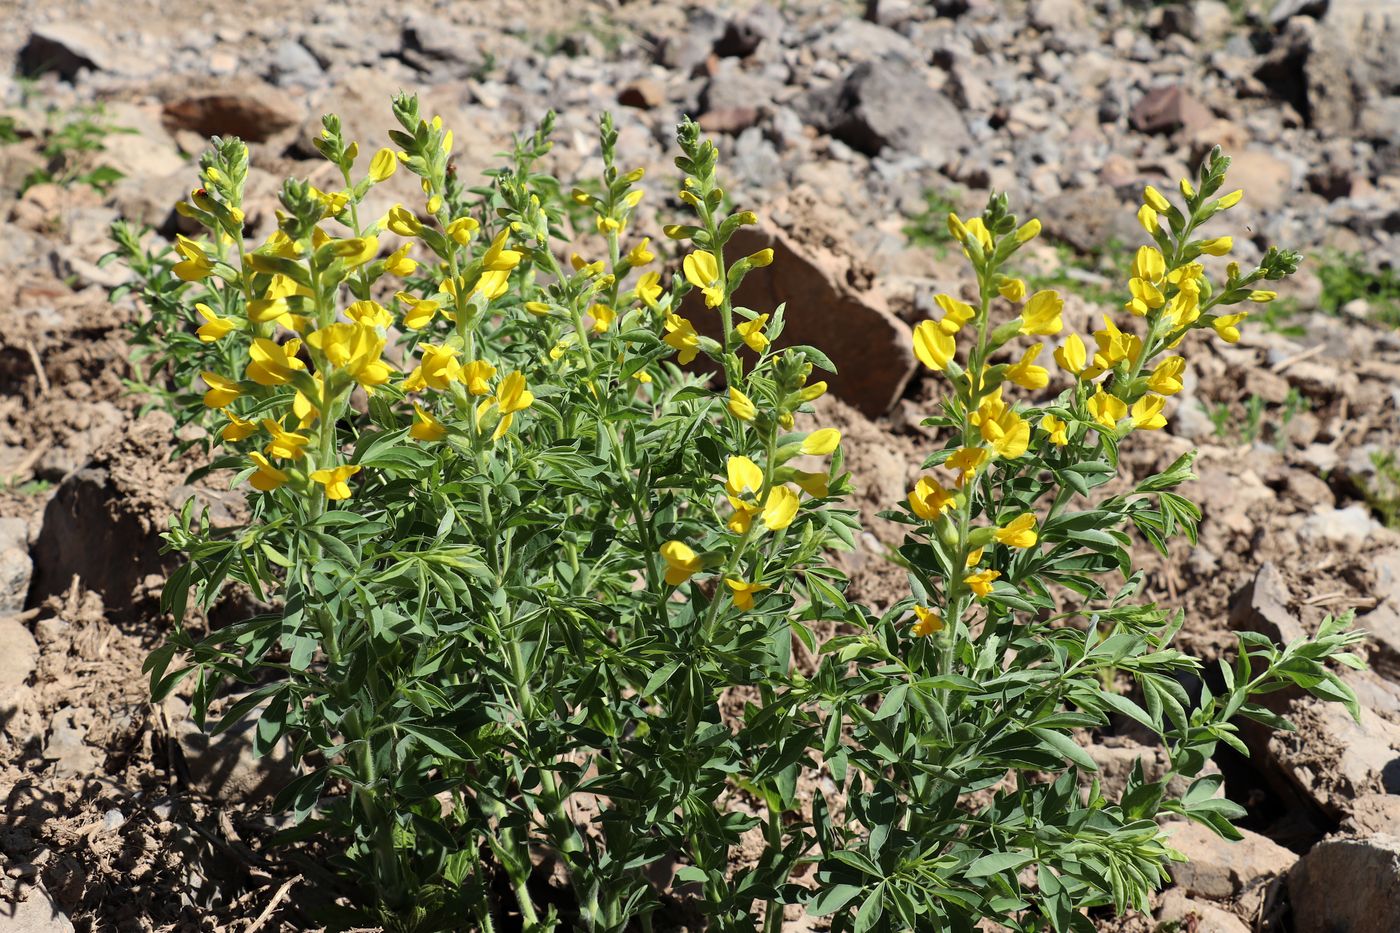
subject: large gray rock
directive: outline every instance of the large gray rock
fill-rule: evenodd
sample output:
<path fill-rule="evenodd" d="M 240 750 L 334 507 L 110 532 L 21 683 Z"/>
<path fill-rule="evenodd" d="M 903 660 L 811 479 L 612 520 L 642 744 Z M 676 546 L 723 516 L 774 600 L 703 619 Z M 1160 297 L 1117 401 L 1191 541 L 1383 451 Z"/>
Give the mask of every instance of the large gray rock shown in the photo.
<path fill-rule="evenodd" d="M 1377 103 L 1400 92 L 1400 56 L 1394 52 L 1400 40 L 1400 3 L 1395 0 L 1331 0 L 1318 23 L 1301 16 L 1288 21 L 1286 33 L 1290 47 L 1302 56 L 1309 124 L 1326 133 L 1353 135 L 1362 124 L 1362 114 Z M 1400 125 L 1384 120 L 1385 115 L 1396 116 L 1393 108 L 1370 113 L 1366 134 L 1393 143 L 1400 142 Z"/>
<path fill-rule="evenodd" d="M 1400 928 L 1400 839 L 1386 833 L 1360 838 L 1323 840 L 1301 859 L 1289 876 L 1288 885 L 1295 933 L 1391 933 Z"/>
<path fill-rule="evenodd" d="M 18 904 L 0 899 L 0 933 L 74 933 L 74 925 L 43 888 L 21 884 Z"/>
<path fill-rule="evenodd" d="M 972 141 L 961 113 L 947 97 L 927 84 L 924 67 L 897 55 L 888 55 L 879 59 L 861 63 L 852 70 L 841 85 L 828 116 L 830 134 L 863 153 L 874 155 L 886 149 L 922 156 L 937 168 L 947 164 L 962 150 L 970 146 Z"/>

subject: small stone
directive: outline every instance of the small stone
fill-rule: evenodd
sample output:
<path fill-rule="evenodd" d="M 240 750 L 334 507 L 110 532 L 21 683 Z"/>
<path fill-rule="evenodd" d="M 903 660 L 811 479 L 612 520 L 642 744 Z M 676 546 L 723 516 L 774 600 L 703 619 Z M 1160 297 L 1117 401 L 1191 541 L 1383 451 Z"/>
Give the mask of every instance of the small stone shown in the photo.
<path fill-rule="evenodd" d="M 667 98 L 665 90 L 660 82 L 652 78 L 644 77 L 629 84 L 619 92 L 618 101 L 621 105 L 648 110 L 657 108 L 665 104 Z"/>
<path fill-rule="evenodd" d="M 4 723 L 8 714 L 13 712 L 18 703 L 18 692 L 25 687 L 37 664 L 38 648 L 35 639 L 16 615 L 2 615 L 0 619 L 0 724 Z"/>
<path fill-rule="evenodd" d="M 887 149 L 919 155 L 937 167 L 950 163 L 960 151 L 972 142 L 961 114 L 949 98 L 927 84 L 923 68 L 896 55 L 857 65 L 844 81 L 829 118 L 831 135 L 870 156 Z M 911 112 L 920 114 L 920 120 L 908 119 Z"/>
<path fill-rule="evenodd" d="M 1256 573 L 1254 579 L 1237 593 L 1232 603 L 1229 620 L 1232 629 L 1238 631 L 1251 631 L 1268 636 L 1277 644 L 1282 645 L 1305 636 L 1306 632 L 1290 608 L 1292 597 L 1282 575 L 1273 563 L 1265 562 Z"/>
<path fill-rule="evenodd" d="M 42 754 L 45 760 L 54 762 L 54 772 L 59 776 L 71 776 L 89 774 L 95 771 L 101 764 L 101 755 L 98 750 L 86 743 L 87 726 L 79 721 L 79 711 L 67 706 L 55 713 Z"/>
<path fill-rule="evenodd" d="M 1250 926 L 1234 914 L 1208 902 L 1188 897 L 1179 887 L 1166 892 L 1156 918 L 1163 925 L 1159 929 L 1173 929 L 1195 933 L 1251 933 Z"/>
<path fill-rule="evenodd" d="M 1264 836 L 1247 830 L 1241 830 L 1244 837 L 1241 841 L 1226 840 L 1207 827 L 1195 822 L 1178 825 L 1172 832 L 1169 844 L 1187 856 L 1187 863 L 1171 862 L 1167 865 L 1174 881 L 1190 895 L 1220 900 L 1238 899 L 1248 891 L 1262 889 L 1275 878 L 1285 874 L 1298 859 L 1294 853 Z"/>
<path fill-rule="evenodd" d="M 6 900 L 0 900 L 0 933 L 74 933 L 74 925 L 42 886 L 22 882 L 18 887 L 20 900 L 13 904 Z"/>
<path fill-rule="evenodd" d="M 1080 0 L 1031 0 L 1027 12 L 1029 24 L 1042 32 L 1055 31 L 1070 31 L 1084 28 L 1087 22 L 1087 15 L 1084 3 Z"/>
<path fill-rule="evenodd" d="M 1400 837 L 1400 796 L 1389 794 L 1366 794 L 1353 801 L 1351 811 L 1342 825 L 1342 830 L 1349 834 L 1362 836 L 1381 833 Z"/>
<path fill-rule="evenodd" d="M 701 116 L 698 122 L 706 132 L 725 135 L 736 135 L 758 123 L 761 115 L 756 107 L 731 107 L 708 111 Z"/>
<path fill-rule="evenodd" d="M 274 46 L 268 53 L 267 75 L 270 81 L 279 88 L 298 85 L 306 86 L 318 83 L 323 74 L 321 65 L 315 55 L 299 42 L 288 38 Z"/>
<path fill-rule="evenodd" d="M 1299 536 L 1305 540 L 1321 543 L 1329 543 L 1348 548 L 1360 548 L 1375 530 L 1381 527 L 1371 514 L 1370 510 L 1363 506 L 1355 505 L 1344 508 L 1323 508 L 1304 520 L 1298 531 Z"/>
<path fill-rule="evenodd" d="M 1155 133 L 1172 132 L 1183 128 L 1190 132 L 1197 131 L 1211 124 L 1216 119 L 1208 108 L 1178 85 L 1171 85 L 1151 90 L 1133 106 L 1129 118 L 1134 128 L 1143 133 Z"/>
<path fill-rule="evenodd" d="M 180 97 L 166 104 L 163 111 L 165 123 L 172 132 L 184 129 L 193 130 L 205 136 L 222 135 L 235 135 L 249 142 L 264 142 L 299 124 L 302 118 L 301 110 L 282 92 L 256 81 L 242 81 L 219 89 L 192 93 Z"/>
<path fill-rule="evenodd" d="M 1400 838 L 1387 834 L 1376 834 L 1361 838 L 1328 838 L 1314 846 L 1289 875 L 1288 884 L 1295 933 L 1391 933 L 1400 927 Z"/>

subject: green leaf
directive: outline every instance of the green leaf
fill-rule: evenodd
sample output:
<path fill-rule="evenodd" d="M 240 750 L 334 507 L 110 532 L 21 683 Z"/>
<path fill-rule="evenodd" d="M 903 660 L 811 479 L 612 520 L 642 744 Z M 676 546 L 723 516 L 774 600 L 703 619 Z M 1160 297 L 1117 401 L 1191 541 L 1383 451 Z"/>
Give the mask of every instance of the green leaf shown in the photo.
<path fill-rule="evenodd" d="M 1036 735 L 1044 744 L 1060 754 L 1064 758 L 1072 762 L 1082 770 L 1090 773 L 1097 772 L 1098 766 L 1083 748 L 1068 735 L 1049 729 L 1034 727 L 1030 731 Z"/>
<path fill-rule="evenodd" d="M 1018 871 L 1036 858 L 1033 852 L 1025 851 L 1006 851 L 1004 852 L 995 852 L 979 857 L 971 863 L 963 874 L 969 880 L 1003 873 L 1009 871 Z"/>

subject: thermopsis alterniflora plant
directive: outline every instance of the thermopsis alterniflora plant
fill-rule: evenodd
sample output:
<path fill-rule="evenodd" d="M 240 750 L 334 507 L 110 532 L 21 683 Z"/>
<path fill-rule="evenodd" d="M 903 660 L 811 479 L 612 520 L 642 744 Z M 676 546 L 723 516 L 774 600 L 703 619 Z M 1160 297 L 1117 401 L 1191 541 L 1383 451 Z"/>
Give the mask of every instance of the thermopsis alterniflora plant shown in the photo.
<path fill-rule="evenodd" d="M 183 685 L 201 722 L 218 698 L 216 730 L 255 715 L 258 750 L 289 742 L 302 771 L 275 801 L 330 852 L 322 913 L 331 925 L 373 921 L 397 930 L 666 928 L 678 909 L 720 931 L 780 930 L 785 908 L 827 917 L 833 930 L 971 930 L 984 918 L 1018 930 L 1091 930 L 1084 907 L 1143 907 L 1174 853 L 1156 818 L 1174 812 L 1237 836 L 1218 775 L 1200 775 L 1219 741 L 1242 750 L 1233 718 L 1286 727 L 1256 696 L 1291 685 L 1356 706 L 1326 659 L 1358 666 L 1346 620 L 1327 621 L 1314 639 L 1283 647 L 1247 634 L 1215 693 L 1200 686 L 1196 661 L 1169 647 L 1182 619 L 1136 603 L 1128 525 L 1161 550 L 1177 532 L 1193 539 L 1199 510 L 1174 490 L 1191 476 L 1186 456 L 1161 474 L 1106 495 L 1124 436 L 1164 425 L 1164 399 L 1181 388 L 1183 339 L 1198 328 L 1237 338 L 1241 303 L 1273 298 L 1255 285 L 1293 272 L 1297 255 L 1273 250 L 1250 272 L 1233 265 L 1216 285 L 1197 258 L 1229 252 L 1229 238 L 1193 239 L 1198 226 L 1241 196 L 1216 197 L 1229 161 L 1213 152 L 1176 204 L 1149 187 L 1124 325 L 1065 339 L 1050 354 L 1071 385 L 1051 400 L 1039 340 L 1062 332 L 1059 296 L 1027 292 L 1006 266 L 1039 225 L 1018 225 L 1001 195 L 979 217 L 948 222 L 978 276 L 976 303 L 938 295 L 945 316 L 916 328 L 917 357 L 949 380 L 947 400 L 929 422 L 946 440 L 899 512 L 912 594 L 880 617 L 847 602 L 829 551 L 850 546 L 856 527 L 835 428 L 797 429 L 831 365 L 817 347 L 777 347 L 787 311 L 736 306 L 738 284 L 773 255 L 730 256 L 724 246 L 755 214 L 726 209 L 713 147 L 688 120 L 677 131 L 685 222 L 664 227 L 685 253 L 673 276 L 634 232 L 642 172 L 615 165 L 612 120 L 601 119 L 602 183 L 568 194 L 535 164 L 548 151 L 552 117 L 516 143 L 508 165 L 470 189 L 453 172 L 452 133 L 403 95 L 392 104 L 401 129 L 366 162 L 330 116 L 318 145 L 344 184 L 331 192 L 288 180 L 270 237 L 251 241 L 243 206 L 248 150 L 238 139 L 214 139 L 192 196 L 177 207 L 208 235 L 176 240 L 176 256 L 146 254 L 134 229 L 114 231 L 151 310 L 132 338 L 151 366 L 143 387 L 207 432 L 208 468 L 251 489 L 246 523 L 216 530 L 188 504 L 167 537 L 187 559 L 165 590 L 177 627 L 147 663 L 157 697 Z M 1172 762 L 1165 774 L 1136 770 L 1121 798 L 1107 798 L 1075 733 L 1104 725 L 1123 716 L 1160 735 Z M 206 606 L 235 581 L 274 610 L 211 632 L 185 623 L 190 595 Z M 399 171 L 419 177 L 424 201 L 369 217 L 365 196 Z M 815 621 L 844 622 L 840 636 L 819 642 Z M 794 637 L 821 661 L 794 667 Z M 567 889 L 545 896 L 551 869 Z"/>

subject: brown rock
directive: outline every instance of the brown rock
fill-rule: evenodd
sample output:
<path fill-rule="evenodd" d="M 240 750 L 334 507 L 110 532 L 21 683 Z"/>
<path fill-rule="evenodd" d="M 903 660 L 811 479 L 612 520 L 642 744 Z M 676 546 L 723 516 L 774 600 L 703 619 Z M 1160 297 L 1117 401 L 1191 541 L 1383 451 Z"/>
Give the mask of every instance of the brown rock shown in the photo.
<path fill-rule="evenodd" d="M 1282 713 L 1296 725 L 1297 732 L 1273 732 L 1261 752 L 1254 752 L 1263 773 L 1278 792 L 1335 820 L 1349 812 L 1353 800 L 1365 794 L 1400 791 L 1400 728 L 1363 706 L 1359 724 L 1338 704 L 1307 697 L 1292 700 Z"/>
<path fill-rule="evenodd" d="M 770 247 L 774 252 L 773 264 L 750 272 L 735 296 L 735 304 L 767 314 L 786 302 L 785 327 L 777 346 L 810 345 L 827 354 L 839 372 L 835 376 L 815 371 L 812 380 L 827 379 L 834 394 L 871 417 L 881 415 L 894 406 L 915 368 L 911 331 L 873 293 L 857 293 L 841 279 L 832 262 L 820 253 L 803 248 L 780 230 L 741 227 L 727 245 L 727 254 L 737 258 Z M 683 312 L 702 330 L 717 334 L 718 316 L 701 308 L 697 293 L 688 297 Z"/>
<path fill-rule="evenodd" d="M 1355 835 L 1368 835 L 1379 833 L 1400 837 L 1400 796 L 1392 794 L 1366 794 L 1353 801 L 1350 814 L 1342 825 L 1342 830 Z"/>
<path fill-rule="evenodd" d="M 1172 831 L 1169 844 L 1187 856 L 1187 863 L 1173 862 L 1168 865 L 1174 881 L 1190 895 L 1222 900 L 1236 899 L 1267 886 L 1274 878 L 1284 875 L 1297 860 L 1297 855 L 1266 837 L 1243 829 L 1244 839 L 1237 842 L 1224 839 L 1208 828 L 1195 822 L 1189 822 Z"/>
<path fill-rule="evenodd" d="M 755 107 L 724 107 L 705 112 L 698 121 L 705 132 L 727 135 L 736 135 L 746 129 L 757 124 L 760 118 L 760 111 Z"/>
<path fill-rule="evenodd" d="M 1400 927 L 1400 838 L 1387 834 L 1376 834 L 1364 838 L 1323 840 L 1301 859 L 1288 878 L 1288 890 L 1292 908 L 1294 933 L 1391 933 Z"/>
<path fill-rule="evenodd" d="M 643 77 L 626 86 L 619 92 L 618 101 L 621 105 L 649 110 L 663 105 L 666 101 L 666 91 L 659 81 L 648 77 Z"/>
<path fill-rule="evenodd" d="M 243 81 L 214 89 L 194 92 L 177 97 L 166 104 L 163 111 L 164 120 L 169 131 L 192 130 L 206 136 L 219 135 L 236 135 L 248 142 L 265 142 L 298 125 L 304 116 L 285 93 L 259 81 Z"/>
<path fill-rule="evenodd" d="M 1156 919 L 1164 925 L 1160 929 L 1172 929 L 1171 924 L 1175 924 L 1174 929 L 1199 933 L 1250 933 L 1250 926 L 1234 914 L 1216 905 L 1189 897 L 1181 889 L 1172 889 L 1165 893 Z"/>
<path fill-rule="evenodd" d="M 1136 242 L 1142 233 L 1134 217 L 1134 211 L 1126 206 L 1111 188 L 1097 187 L 1069 191 L 1045 200 L 1038 216 L 1042 221 L 1047 236 L 1073 246 L 1082 253 L 1104 248 L 1113 240 L 1120 240 L 1126 243 Z"/>
<path fill-rule="evenodd" d="M 1250 149 L 1233 156 L 1231 168 L 1230 181 L 1232 187 L 1240 187 L 1245 191 L 1248 203 L 1257 209 L 1271 211 L 1281 208 L 1295 187 L 1292 168 L 1288 163 L 1266 152 Z"/>
<path fill-rule="evenodd" d="M 1281 573 L 1271 562 L 1265 562 L 1260 568 L 1253 581 L 1240 590 L 1231 606 L 1230 623 L 1232 629 L 1257 632 L 1266 635 L 1281 646 L 1307 634 L 1290 609 L 1291 595 Z"/>
<path fill-rule="evenodd" d="M 0 616 L 0 728 L 19 703 L 18 692 L 24 688 L 36 665 L 38 648 L 34 638 L 26 626 L 14 615 Z"/>
<path fill-rule="evenodd" d="M 1197 133 L 1212 124 L 1215 118 L 1211 110 L 1176 84 L 1150 90 L 1130 111 L 1130 122 L 1139 132 L 1150 133 L 1172 132 L 1184 128 L 1190 133 Z"/>

